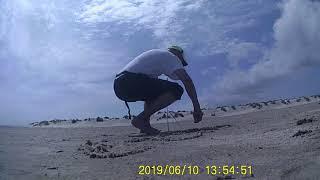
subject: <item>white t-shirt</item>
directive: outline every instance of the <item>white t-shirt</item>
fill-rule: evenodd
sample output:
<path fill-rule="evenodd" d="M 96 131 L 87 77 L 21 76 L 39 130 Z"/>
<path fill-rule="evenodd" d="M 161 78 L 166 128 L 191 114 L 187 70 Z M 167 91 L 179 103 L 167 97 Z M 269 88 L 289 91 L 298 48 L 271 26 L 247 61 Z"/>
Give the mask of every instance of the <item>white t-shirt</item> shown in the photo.
<path fill-rule="evenodd" d="M 181 62 L 177 56 L 167 50 L 156 49 L 152 49 L 141 54 L 135 58 L 124 67 L 120 72 L 126 71 L 136 73 L 140 73 L 148 75 L 150 77 L 156 78 L 161 75 L 163 74 L 169 77 L 174 80 L 178 80 L 178 78 L 173 72 L 178 69 L 182 69 L 184 68 Z"/>

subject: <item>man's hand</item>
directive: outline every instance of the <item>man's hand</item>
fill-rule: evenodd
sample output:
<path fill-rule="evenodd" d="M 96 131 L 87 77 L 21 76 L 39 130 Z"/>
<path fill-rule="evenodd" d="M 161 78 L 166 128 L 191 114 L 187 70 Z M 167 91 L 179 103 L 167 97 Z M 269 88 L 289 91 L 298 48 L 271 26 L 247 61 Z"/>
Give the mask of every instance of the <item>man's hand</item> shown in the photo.
<path fill-rule="evenodd" d="M 201 121 L 203 116 L 203 112 L 201 110 L 197 110 L 193 112 L 194 122 L 195 123 L 197 123 Z"/>

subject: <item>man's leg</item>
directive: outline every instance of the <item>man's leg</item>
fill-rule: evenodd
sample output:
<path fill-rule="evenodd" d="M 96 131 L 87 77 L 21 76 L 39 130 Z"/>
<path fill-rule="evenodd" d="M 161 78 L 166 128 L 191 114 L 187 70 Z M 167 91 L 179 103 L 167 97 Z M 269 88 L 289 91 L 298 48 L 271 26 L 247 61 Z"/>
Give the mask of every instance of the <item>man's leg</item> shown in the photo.
<path fill-rule="evenodd" d="M 150 128 L 156 132 L 153 134 L 156 134 L 160 132 L 159 130 L 152 127 L 151 126 L 150 121 L 150 117 L 147 119 L 143 119 L 145 126 L 147 129 L 151 129 Z M 152 102 L 150 101 L 145 101 L 144 104 L 144 110 L 149 108 L 147 107 L 151 105 L 148 105 Z M 142 129 L 140 129 L 140 133 L 148 133 Z"/>
<path fill-rule="evenodd" d="M 152 105 L 152 101 L 145 101 L 144 106 L 144 111 L 146 111 L 146 109 L 150 109 L 147 107 L 149 107 L 151 103 Z M 147 126 L 151 126 L 150 123 L 150 117 L 145 119 Z"/>
<path fill-rule="evenodd" d="M 172 92 L 168 92 L 162 95 L 161 95 L 151 102 L 148 102 L 147 106 L 145 106 L 144 113 L 144 117 L 148 119 L 150 119 L 150 116 L 154 114 L 156 112 L 168 106 L 177 100 L 177 99 Z"/>
<path fill-rule="evenodd" d="M 140 129 L 146 129 L 147 127 L 147 122 L 148 124 L 150 120 L 150 116 L 156 112 L 168 106 L 178 99 L 172 94 L 174 93 L 168 92 L 162 95 L 161 95 L 151 102 L 146 102 L 144 107 L 144 111 L 140 113 L 137 117 L 132 120 L 132 125 Z"/>
<path fill-rule="evenodd" d="M 148 128 L 152 128 L 150 124 L 150 117 L 146 119 L 142 119 L 138 121 L 142 122 L 143 120 L 143 125 Z M 148 106 L 150 106 L 149 103 L 150 105 L 151 101 L 145 101 L 144 104 L 144 110 L 148 109 Z M 142 130 L 139 132 L 144 133 L 144 131 Z M 142 115 L 140 112 L 141 115 L 140 116 L 138 115 L 140 118 Z"/>

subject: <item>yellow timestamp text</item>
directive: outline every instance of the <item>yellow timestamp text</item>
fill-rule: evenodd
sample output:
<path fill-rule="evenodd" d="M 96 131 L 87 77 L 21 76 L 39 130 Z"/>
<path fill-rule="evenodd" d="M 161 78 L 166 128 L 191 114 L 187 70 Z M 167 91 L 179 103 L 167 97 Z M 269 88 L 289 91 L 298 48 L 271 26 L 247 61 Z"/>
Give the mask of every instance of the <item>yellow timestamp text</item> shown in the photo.
<path fill-rule="evenodd" d="M 217 175 L 221 174 L 226 175 L 251 175 L 253 174 L 252 170 L 252 166 L 250 165 L 238 165 L 240 166 L 232 165 L 225 165 L 221 166 L 213 165 L 211 166 L 205 166 L 206 173 L 212 175 Z"/>
<path fill-rule="evenodd" d="M 138 170 L 138 174 L 141 175 L 181 175 L 198 175 L 203 173 L 214 176 L 215 175 L 241 175 L 245 176 L 249 175 L 253 175 L 253 169 L 251 165 L 224 165 L 220 166 L 216 165 L 208 165 L 204 166 L 192 165 L 140 165 Z"/>

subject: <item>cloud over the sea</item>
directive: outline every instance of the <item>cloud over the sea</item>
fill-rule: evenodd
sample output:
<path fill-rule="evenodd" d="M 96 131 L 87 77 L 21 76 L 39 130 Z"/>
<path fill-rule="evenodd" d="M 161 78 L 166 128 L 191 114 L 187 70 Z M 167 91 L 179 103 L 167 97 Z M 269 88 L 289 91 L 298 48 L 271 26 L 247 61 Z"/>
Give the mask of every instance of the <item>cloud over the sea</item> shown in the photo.
<path fill-rule="evenodd" d="M 288 0 L 279 5 L 282 11 L 281 17 L 275 22 L 273 29 L 274 43 L 271 49 L 265 49 L 260 59 L 255 59 L 256 63 L 247 69 L 232 68 L 225 74 L 221 77 L 220 81 L 213 85 L 212 89 L 214 92 L 223 94 L 231 99 L 231 97 L 246 98 L 259 95 L 264 89 L 279 78 L 288 77 L 296 78 L 302 72 L 309 68 L 319 68 L 320 64 L 320 53 L 319 49 L 320 35 L 320 1 L 302 0 Z M 235 49 L 236 53 L 232 52 L 230 54 L 232 60 L 236 60 L 231 54 L 240 54 L 243 50 L 239 49 Z M 251 51 L 258 49 L 255 47 L 251 47 Z M 251 59 L 253 58 L 243 57 L 246 58 Z"/>

